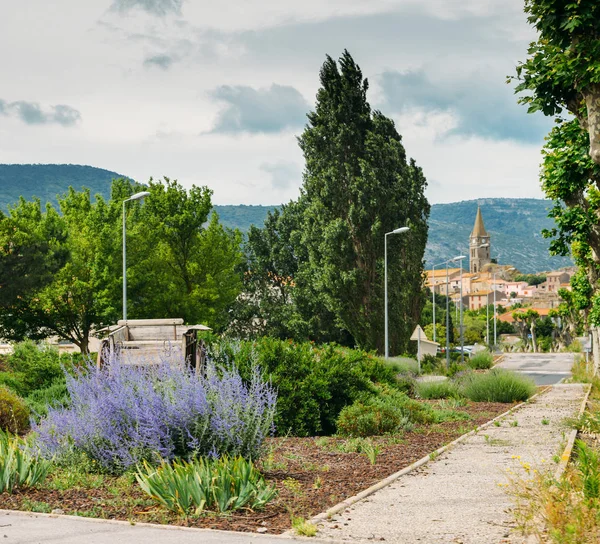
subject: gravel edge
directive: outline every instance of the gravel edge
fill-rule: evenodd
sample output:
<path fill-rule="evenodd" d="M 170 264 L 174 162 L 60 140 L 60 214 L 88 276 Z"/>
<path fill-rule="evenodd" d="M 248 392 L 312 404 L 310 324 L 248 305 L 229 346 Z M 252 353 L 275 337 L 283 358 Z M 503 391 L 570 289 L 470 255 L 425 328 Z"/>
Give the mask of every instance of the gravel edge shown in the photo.
<path fill-rule="evenodd" d="M 560 480 L 567 467 L 570 460 L 576 437 L 578 433 L 578 429 L 574 429 L 570 432 L 565 449 L 561 457 L 560 462 L 554 476 L 555 481 Z M 592 384 L 589 384 L 588 390 L 584 395 L 581 407 L 578 415 L 581 416 L 585 411 L 590 393 L 592 388 Z"/>

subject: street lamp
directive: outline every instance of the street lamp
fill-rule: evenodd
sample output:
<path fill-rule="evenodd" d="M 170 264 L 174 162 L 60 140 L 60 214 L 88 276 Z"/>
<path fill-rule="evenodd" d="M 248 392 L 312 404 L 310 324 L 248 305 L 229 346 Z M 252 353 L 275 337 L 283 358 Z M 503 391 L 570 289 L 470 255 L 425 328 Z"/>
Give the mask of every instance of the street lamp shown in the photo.
<path fill-rule="evenodd" d="M 463 265 L 463 260 L 467 256 L 461 256 L 454 258 L 454 261 L 460 261 L 460 315 L 460 319 L 459 323 L 460 329 L 461 351 L 461 364 L 464 364 L 464 349 L 463 316 L 463 287 L 462 283 Z"/>
<path fill-rule="evenodd" d="M 489 328 L 489 293 L 487 293 L 486 296 L 486 342 L 489 348 L 490 343 Z M 484 244 L 480 245 L 476 249 L 488 247 L 490 246 L 489 242 Z"/>
<path fill-rule="evenodd" d="M 433 309 L 432 307 L 433 315 L 432 319 L 433 323 L 433 341 L 436 342 L 436 318 L 435 289 L 435 268 L 446 264 L 446 261 L 439 263 L 432 266 L 432 299 Z"/>
<path fill-rule="evenodd" d="M 450 365 L 449 348 L 449 287 L 448 264 L 451 262 L 461 261 L 461 269 L 462 267 L 462 259 L 466 259 L 466 256 L 458 256 L 453 258 L 446 261 L 446 325 L 446 359 L 447 369 Z M 462 309 L 461 314 L 462 316 Z M 462 299 L 461 302 L 462 305 Z"/>
<path fill-rule="evenodd" d="M 385 359 L 389 359 L 388 327 L 388 292 L 387 269 L 387 236 L 390 235 L 401 234 L 409 231 L 411 229 L 408 227 L 401 227 L 389 232 L 384 234 L 384 291 L 385 318 Z"/>
<path fill-rule="evenodd" d="M 496 295 L 496 288 L 495 284 L 496 280 L 496 271 L 494 271 L 493 276 L 493 295 L 494 317 L 494 351 L 497 344 L 497 318 Z M 515 271 L 514 266 L 504 270 L 503 272 Z"/>
<path fill-rule="evenodd" d="M 129 198 L 123 201 L 123 320 L 127 320 L 127 287 L 126 264 L 126 203 L 130 201 L 139 200 L 144 198 L 150 195 L 150 192 L 146 191 L 142 191 L 144 192 L 139 192 L 133 195 Z"/>

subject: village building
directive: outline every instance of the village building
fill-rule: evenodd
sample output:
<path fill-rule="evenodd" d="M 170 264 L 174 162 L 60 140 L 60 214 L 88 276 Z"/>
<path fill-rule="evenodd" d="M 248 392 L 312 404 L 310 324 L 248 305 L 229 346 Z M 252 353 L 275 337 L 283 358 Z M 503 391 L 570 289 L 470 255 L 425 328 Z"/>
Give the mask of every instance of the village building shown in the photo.
<path fill-rule="evenodd" d="M 441 265 L 439 269 L 426 271 L 426 286 L 439 295 L 448 294 L 457 307 L 461 305 L 470 310 L 477 310 L 494 303 L 494 292 L 496 305 L 509 308 L 518 302 L 545 312 L 557 307 L 561 300 L 557 291 L 561 288 L 570 289 L 569 281 L 574 269 L 549 272 L 546 281 L 538 285 L 531 285 L 524 281 L 511 280 L 506 274 L 508 266 L 499 266 L 491 261 L 491 237 L 485 228 L 481 211 L 478 207 L 473 228 L 469 240 L 470 260 L 469 271 L 454 267 L 447 270 Z"/>
<path fill-rule="evenodd" d="M 561 288 L 561 283 L 568 283 L 570 279 L 569 273 L 564 271 L 549 272 L 546 277 L 546 290 L 549 292 L 558 292 L 559 288 Z"/>
<path fill-rule="evenodd" d="M 463 297 L 463 304 L 470 310 L 478 310 L 494 303 L 494 292 L 497 304 L 504 296 L 503 291 L 484 290 L 482 291 L 475 291 Z"/>

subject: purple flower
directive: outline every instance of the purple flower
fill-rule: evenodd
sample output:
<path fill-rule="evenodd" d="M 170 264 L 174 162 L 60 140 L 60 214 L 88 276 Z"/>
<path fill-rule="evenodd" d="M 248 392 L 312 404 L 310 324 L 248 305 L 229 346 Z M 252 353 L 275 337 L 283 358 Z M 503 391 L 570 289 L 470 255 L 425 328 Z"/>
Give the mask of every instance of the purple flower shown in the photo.
<path fill-rule="evenodd" d="M 69 408 L 50 408 L 47 417 L 34 426 L 40 451 L 46 457 L 63 456 L 73 449 L 84 452 L 108 471 L 119 472 L 145 459 L 152 462 L 175 457 L 189 457 L 194 455 L 259 457 L 265 437 L 272 433 L 275 412 L 276 394 L 270 384 L 263 382 L 257 369 L 248 383 L 244 383 L 235 369 L 224 369 L 208 363 L 203 376 L 187 369 L 186 364 L 176 365 L 165 361 L 152 365 L 128 365 L 115 358 L 99 369 L 91 363 L 66 378 L 71 401 Z"/>

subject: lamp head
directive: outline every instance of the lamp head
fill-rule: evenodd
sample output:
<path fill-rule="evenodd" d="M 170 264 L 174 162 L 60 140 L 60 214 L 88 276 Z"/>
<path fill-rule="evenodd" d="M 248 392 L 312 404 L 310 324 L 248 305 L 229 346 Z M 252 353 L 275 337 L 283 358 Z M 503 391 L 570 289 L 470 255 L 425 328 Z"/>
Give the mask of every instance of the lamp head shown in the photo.
<path fill-rule="evenodd" d="M 452 262 L 456 262 L 467 258 L 466 256 L 462 255 L 455 257 L 449 260 Z"/>
<path fill-rule="evenodd" d="M 401 227 L 393 230 L 392 233 L 393 234 L 399 234 L 404 233 L 410 230 L 410 227 L 408 227 L 404 226 L 406 227 Z"/>
<path fill-rule="evenodd" d="M 151 193 L 147 191 L 141 191 L 143 192 L 139 192 L 131 196 L 128 200 L 139 200 L 144 198 L 150 195 Z"/>

